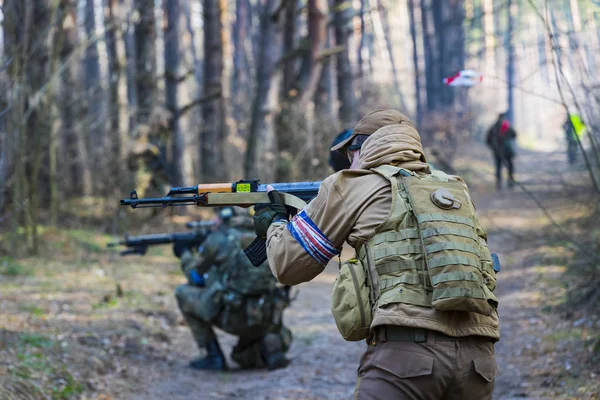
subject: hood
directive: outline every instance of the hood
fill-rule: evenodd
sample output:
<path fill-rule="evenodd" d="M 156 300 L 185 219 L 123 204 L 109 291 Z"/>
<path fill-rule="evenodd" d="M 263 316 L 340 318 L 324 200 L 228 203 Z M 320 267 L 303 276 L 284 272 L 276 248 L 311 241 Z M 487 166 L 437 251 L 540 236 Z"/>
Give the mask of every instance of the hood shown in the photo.
<path fill-rule="evenodd" d="M 384 126 L 371 135 L 363 144 L 361 150 L 358 167 L 360 169 L 369 169 L 384 165 L 392 165 L 416 172 L 426 173 L 430 173 L 430 169 L 427 163 L 423 148 L 421 144 L 420 136 L 413 126 L 403 121 L 402 123 Z"/>

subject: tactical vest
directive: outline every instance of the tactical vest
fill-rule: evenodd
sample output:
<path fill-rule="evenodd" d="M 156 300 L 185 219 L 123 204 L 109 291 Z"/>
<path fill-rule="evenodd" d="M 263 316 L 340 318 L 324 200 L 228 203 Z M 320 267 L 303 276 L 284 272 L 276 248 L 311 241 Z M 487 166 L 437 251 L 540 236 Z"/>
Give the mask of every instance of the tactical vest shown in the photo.
<path fill-rule="evenodd" d="M 440 311 L 468 311 L 490 316 L 497 306 L 497 300 L 493 293 L 496 281 L 491 254 L 484 239 L 478 235 L 474 206 L 464 185 L 454 178 L 440 171 L 424 176 L 386 164 L 372 170 L 390 181 L 392 190 L 392 206 L 388 220 L 381 225 L 370 240 L 357 248 L 357 255 L 365 267 L 370 287 L 371 304 L 375 315 L 379 308 L 395 303 L 402 303 L 433 308 Z"/>

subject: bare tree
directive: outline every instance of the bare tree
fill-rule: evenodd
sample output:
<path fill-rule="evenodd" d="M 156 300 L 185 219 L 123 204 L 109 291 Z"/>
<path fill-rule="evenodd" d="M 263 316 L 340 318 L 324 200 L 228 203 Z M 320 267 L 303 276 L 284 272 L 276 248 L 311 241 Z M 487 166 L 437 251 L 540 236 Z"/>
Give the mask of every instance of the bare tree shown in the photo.
<path fill-rule="evenodd" d="M 105 134 L 105 97 L 102 81 L 100 62 L 96 37 L 96 13 L 95 0 L 86 0 L 84 19 L 86 49 L 84 59 L 83 75 L 82 79 L 85 90 L 84 102 L 86 110 L 87 119 L 84 128 L 88 133 L 88 138 L 89 152 L 92 157 L 95 168 L 95 172 L 99 172 L 103 170 L 107 167 L 104 156 Z M 100 179 L 94 181 L 97 185 L 102 182 Z"/>
<path fill-rule="evenodd" d="M 513 42 L 514 40 L 514 21 L 516 13 L 516 9 L 517 5 L 511 0 L 507 0 L 507 21 L 506 46 L 506 50 L 508 57 L 506 66 L 507 86 L 507 119 L 512 122 L 514 122 L 514 97 L 515 75 L 515 50 Z"/>
<path fill-rule="evenodd" d="M 336 46 L 342 46 L 342 50 L 337 55 L 337 76 L 338 98 L 340 103 L 339 112 L 340 122 L 344 128 L 351 126 L 355 118 L 354 112 L 355 106 L 354 89 L 354 80 L 349 55 L 348 39 L 350 32 L 350 24 L 352 9 L 345 6 L 346 0 L 334 0 L 334 19 Z"/>
<path fill-rule="evenodd" d="M 383 31 L 392 73 L 393 82 L 398 100 L 398 104 L 401 109 L 405 109 L 406 108 L 404 96 L 401 90 L 401 87 L 395 60 L 394 49 L 391 36 L 391 30 L 388 17 L 388 12 L 385 7 L 382 0 L 377 0 L 377 5 L 382 23 Z"/>
<path fill-rule="evenodd" d="M 227 44 L 227 27 L 225 23 L 227 12 L 227 0 L 204 0 L 204 50 L 210 57 L 205 58 L 204 67 L 204 100 L 202 107 L 203 126 L 201 131 L 200 144 L 200 154 L 202 177 L 203 182 L 227 180 L 227 169 L 219 167 L 225 165 L 224 144 L 229 135 L 228 114 L 227 100 L 229 99 L 228 87 L 225 83 L 225 55 L 224 48 Z"/>
<path fill-rule="evenodd" d="M 298 15 L 298 1 L 288 1 L 283 4 L 285 8 L 283 15 L 285 19 L 285 28 L 283 34 L 283 50 L 284 54 L 283 67 L 283 73 L 282 82 L 284 99 L 293 95 L 292 88 L 293 90 L 296 84 L 297 58 L 296 53 L 300 50 L 296 48 L 297 25 Z"/>
<path fill-rule="evenodd" d="M 253 102 L 252 121 L 249 136 L 244 171 L 248 178 L 260 177 L 264 182 L 272 181 L 275 175 L 273 165 L 276 160 L 277 148 L 274 126 L 274 122 L 279 100 L 279 92 L 281 80 L 281 73 L 277 68 L 277 64 L 282 52 L 281 16 L 276 13 L 278 1 L 274 0 L 266 0 L 261 12 L 260 35 L 260 48 L 257 72 L 257 88 Z"/>
<path fill-rule="evenodd" d="M 42 177 L 42 164 L 49 139 L 47 132 L 50 132 L 48 98 L 45 88 L 48 78 L 50 56 L 48 42 L 46 33 L 51 21 L 51 13 L 49 0 L 33 0 L 25 2 L 7 0 L 3 4 L 5 51 L 13 56 L 13 61 L 9 67 L 9 75 L 13 85 L 12 106 L 13 110 L 6 129 L 11 131 L 15 139 L 15 180 L 13 188 L 13 248 L 18 248 L 17 228 L 24 225 L 28 247 L 35 254 L 38 249 L 37 227 L 41 197 L 47 192 L 48 186 L 44 184 L 47 176 Z"/>
<path fill-rule="evenodd" d="M 128 94 L 126 63 L 126 54 L 123 27 L 125 23 L 125 5 L 123 0 L 105 0 L 104 8 L 105 10 L 106 38 L 109 72 L 109 112 L 108 133 L 112 144 L 111 149 L 114 155 L 111 169 L 116 176 L 120 177 L 120 181 L 125 180 L 125 166 L 127 155 L 127 146 L 129 138 Z M 126 182 L 128 188 L 131 182 Z"/>
<path fill-rule="evenodd" d="M 248 94 L 251 90 L 252 86 L 250 80 L 250 64 L 247 55 L 247 49 L 249 41 L 251 16 L 250 15 L 250 5 L 248 0 L 236 0 L 236 20 L 233 29 L 233 42 L 234 46 L 233 67 L 233 84 L 232 89 L 233 111 L 233 115 L 237 124 L 239 133 L 242 134 L 247 131 L 248 125 L 245 121 L 249 113 L 247 106 L 251 99 Z"/>
<path fill-rule="evenodd" d="M 418 41 L 417 30 L 417 20 L 415 7 L 418 7 L 415 0 L 408 0 L 408 7 L 410 26 L 410 32 L 412 41 L 413 53 L 414 83 L 415 81 L 415 101 L 416 105 L 415 109 L 416 115 L 417 126 L 421 126 L 423 115 L 421 92 L 421 67 L 419 61 Z"/>
<path fill-rule="evenodd" d="M 180 128 L 179 119 L 180 114 L 179 109 L 178 94 L 179 80 L 178 76 L 179 70 L 180 51 L 179 44 L 180 38 L 179 29 L 179 25 L 181 17 L 180 12 L 180 0 L 168 0 L 164 3 L 166 16 L 165 39 L 165 72 L 166 104 L 172 115 L 170 119 L 171 141 L 171 150 L 169 163 L 170 171 L 170 184 L 180 186 L 184 184 L 184 165 L 185 139 L 184 135 Z"/>
<path fill-rule="evenodd" d="M 441 110 L 447 110 L 453 106 L 455 98 L 455 91 L 443 85 L 443 78 L 454 74 L 464 68 L 465 59 L 464 38 L 464 0 L 441 1 L 429 0 L 421 0 L 421 7 L 424 42 L 427 106 L 428 111 Z"/>
<path fill-rule="evenodd" d="M 137 100 L 138 102 L 137 107 L 136 120 L 138 124 L 148 124 L 153 110 L 156 96 L 157 83 L 156 70 L 156 33 L 154 7 L 154 0 L 135 0 L 135 8 L 139 16 L 135 30 L 135 41 L 136 73 L 135 77 L 136 83 Z"/>

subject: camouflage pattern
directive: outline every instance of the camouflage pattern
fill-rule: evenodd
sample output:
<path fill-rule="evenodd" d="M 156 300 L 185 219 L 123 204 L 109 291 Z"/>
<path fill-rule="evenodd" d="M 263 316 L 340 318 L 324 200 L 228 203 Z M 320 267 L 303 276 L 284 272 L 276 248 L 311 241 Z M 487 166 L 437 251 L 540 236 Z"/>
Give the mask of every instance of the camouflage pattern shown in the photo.
<path fill-rule="evenodd" d="M 178 287 L 175 293 L 178 304 L 199 348 L 203 349 L 207 343 L 216 339 L 213 326 L 239 337 L 239 341 L 233 350 L 231 358 L 243 368 L 264 367 L 263 356 L 265 351 L 287 351 L 292 340 L 291 332 L 282 325 L 282 313 L 289 303 L 287 291 L 279 286 L 266 263 L 258 268 L 252 266 L 243 252 L 244 247 L 254 238 L 253 233 L 245 228 L 252 226 L 252 219 L 244 218 L 243 223 L 232 218 L 228 226 L 224 226 L 209 236 L 197 252 L 185 252 L 181 259 L 182 270 L 190 283 Z M 192 271 L 205 277 L 205 287 L 192 286 Z"/>
<path fill-rule="evenodd" d="M 150 192 L 162 195 L 167 191 L 169 182 L 168 175 L 168 171 L 167 150 L 171 134 L 170 121 L 172 114 L 167 110 L 161 107 L 155 107 L 150 115 L 149 121 L 144 124 L 138 124 L 133 134 L 133 139 L 127 155 L 127 164 L 130 171 L 134 172 L 135 186 L 137 191 L 140 196 L 144 196 L 146 193 Z"/>

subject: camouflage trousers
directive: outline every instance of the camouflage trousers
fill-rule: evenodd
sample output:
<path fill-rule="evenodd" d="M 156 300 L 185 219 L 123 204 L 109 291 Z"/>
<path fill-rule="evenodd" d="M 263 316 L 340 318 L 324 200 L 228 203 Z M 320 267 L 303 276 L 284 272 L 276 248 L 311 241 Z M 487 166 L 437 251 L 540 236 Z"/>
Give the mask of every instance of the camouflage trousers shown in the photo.
<path fill-rule="evenodd" d="M 264 367 L 264 352 L 286 352 L 289 348 L 292 338 L 291 331 L 282 324 L 281 315 L 285 306 L 275 298 L 265 296 L 259 297 L 245 297 L 224 291 L 219 286 L 199 287 L 188 285 L 182 285 L 176 288 L 175 294 L 179 307 L 186 321 L 199 348 L 204 349 L 208 343 L 217 339 L 213 326 L 238 337 L 238 344 L 233 349 L 231 358 L 243 368 Z"/>

